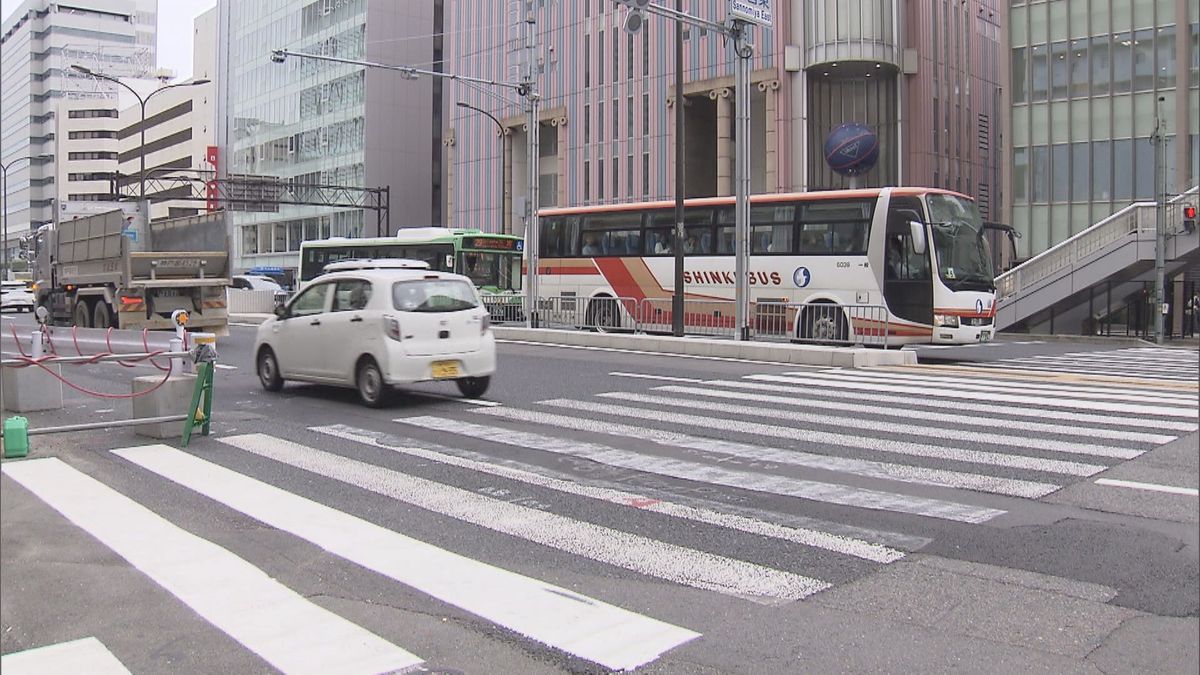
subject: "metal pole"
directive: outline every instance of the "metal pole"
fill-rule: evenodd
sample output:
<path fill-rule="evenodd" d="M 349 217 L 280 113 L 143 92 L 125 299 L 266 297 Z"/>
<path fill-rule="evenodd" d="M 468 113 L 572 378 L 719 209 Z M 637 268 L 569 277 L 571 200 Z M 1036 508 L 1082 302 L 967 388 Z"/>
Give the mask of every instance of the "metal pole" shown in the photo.
<path fill-rule="evenodd" d="M 139 176 L 140 188 L 140 201 L 144 203 L 146 199 L 145 184 L 146 175 L 145 170 L 145 159 L 146 149 L 145 138 L 146 116 L 146 101 L 137 95 L 140 105 L 141 116 L 140 125 L 140 147 L 139 151 L 140 159 L 140 172 Z M 147 208 L 146 218 L 149 219 L 149 213 Z"/>
<path fill-rule="evenodd" d="M 746 41 L 748 24 L 742 21 L 735 21 L 732 29 L 733 43 L 737 59 L 735 88 L 736 92 L 736 147 L 735 170 L 736 201 L 735 242 L 736 257 L 735 268 L 735 336 L 737 340 L 749 340 L 748 309 L 749 217 L 749 195 L 750 173 L 749 169 L 750 97 L 749 92 L 751 45 Z"/>
<path fill-rule="evenodd" d="M 540 148 L 539 119 L 539 99 L 536 88 L 537 60 L 536 1 L 525 0 L 526 66 L 523 90 L 527 101 L 528 198 L 525 239 L 526 254 L 528 262 L 526 274 L 526 296 L 528 300 L 526 311 L 526 323 L 528 328 L 537 328 L 539 324 L 537 314 L 539 297 L 537 283 L 539 225 L 538 214 L 539 192 L 539 156 Z"/>
<path fill-rule="evenodd" d="M 1155 224 L 1155 284 L 1153 313 L 1154 317 L 1154 331 L 1155 343 L 1162 345 L 1165 339 L 1164 329 L 1165 289 L 1165 191 L 1166 187 L 1164 159 L 1165 123 L 1161 114 L 1161 105 L 1165 97 L 1158 96 L 1156 106 L 1156 128 L 1152 140 L 1155 144 L 1155 187 L 1156 195 Z"/>
<path fill-rule="evenodd" d="M 682 337 L 685 331 L 684 320 L 685 305 L 684 258 L 685 229 L 684 224 L 685 174 L 684 127 L 685 123 L 683 81 L 683 21 L 675 20 L 675 124 L 676 128 L 675 145 L 675 212 L 676 230 L 674 255 L 674 292 L 672 302 L 672 327 L 674 336 Z M 676 10 L 682 13 L 682 0 L 676 0 Z"/>
<path fill-rule="evenodd" d="M 3 204 L 2 225 L 3 233 L 0 239 L 0 244 L 3 249 L 3 275 L 0 280 L 7 280 L 9 272 L 8 218 L 9 202 L 9 198 L 7 190 L 7 166 L 0 164 L 0 190 L 2 190 L 4 199 Z"/>

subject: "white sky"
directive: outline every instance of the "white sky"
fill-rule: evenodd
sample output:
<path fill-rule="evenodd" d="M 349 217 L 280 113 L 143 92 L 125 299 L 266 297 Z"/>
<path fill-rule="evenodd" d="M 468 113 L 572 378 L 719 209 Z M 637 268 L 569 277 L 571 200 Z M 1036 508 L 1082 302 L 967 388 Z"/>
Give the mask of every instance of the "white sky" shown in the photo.
<path fill-rule="evenodd" d="M 217 0 L 158 0 L 159 21 L 157 38 L 158 58 L 158 67 L 174 70 L 180 79 L 185 79 L 192 74 L 193 38 L 193 21 L 196 16 L 215 6 Z M 0 0 L 0 14 L 6 19 L 21 4 L 22 0 Z"/>

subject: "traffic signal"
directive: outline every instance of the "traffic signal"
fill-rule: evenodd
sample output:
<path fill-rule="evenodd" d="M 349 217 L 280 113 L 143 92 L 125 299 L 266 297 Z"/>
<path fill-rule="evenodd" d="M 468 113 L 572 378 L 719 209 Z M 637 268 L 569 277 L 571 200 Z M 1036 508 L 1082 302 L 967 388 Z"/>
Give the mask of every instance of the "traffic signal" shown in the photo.
<path fill-rule="evenodd" d="M 1196 206 L 1188 204 L 1185 204 L 1183 208 L 1183 223 L 1182 223 L 1184 232 L 1190 234 L 1194 232 L 1196 228 L 1197 210 Z"/>
<path fill-rule="evenodd" d="M 650 4 L 650 0 L 616 0 L 618 4 L 629 7 L 629 11 L 623 25 L 625 31 L 631 34 L 635 34 L 639 32 L 645 23 L 645 11 Z"/>

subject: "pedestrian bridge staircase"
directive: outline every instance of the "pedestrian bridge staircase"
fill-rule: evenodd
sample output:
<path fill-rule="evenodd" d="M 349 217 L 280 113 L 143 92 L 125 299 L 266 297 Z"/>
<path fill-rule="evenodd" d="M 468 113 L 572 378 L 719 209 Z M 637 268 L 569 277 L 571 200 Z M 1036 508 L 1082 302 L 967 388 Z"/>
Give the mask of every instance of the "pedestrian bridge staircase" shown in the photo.
<path fill-rule="evenodd" d="M 1098 322 L 1129 307 L 1134 295 L 1142 299 L 1148 281 L 1154 281 L 1156 204 L 1152 202 L 1137 202 L 1096 223 L 1083 231 L 997 277 L 996 329 L 1020 332 L 1093 334 Z M 1200 186 L 1168 200 L 1164 221 L 1167 233 L 1165 251 L 1167 277 L 1200 264 L 1200 227 L 1186 233 L 1183 229 L 1183 205 L 1200 203 Z"/>

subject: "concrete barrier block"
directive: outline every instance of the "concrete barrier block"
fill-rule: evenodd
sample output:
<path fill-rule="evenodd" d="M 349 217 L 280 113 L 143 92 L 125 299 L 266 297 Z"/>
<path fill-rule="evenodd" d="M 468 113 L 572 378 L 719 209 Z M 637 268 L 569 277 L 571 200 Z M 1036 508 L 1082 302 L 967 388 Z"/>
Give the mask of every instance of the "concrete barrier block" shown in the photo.
<path fill-rule="evenodd" d="M 132 418 L 143 418 L 186 414 L 195 388 L 197 376 L 193 374 L 171 376 L 162 386 L 150 393 L 132 399 Z M 178 437 L 182 434 L 183 422 L 179 421 L 135 426 L 135 430 L 138 435 L 161 439 Z M 134 378 L 131 391 L 136 394 L 152 389 L 163 380 L 161 376 L 154 375 Z"/>
<path fill-rule="evenodd" d="M 57 377 L 41 367 L 28 367 L 24 368 L 0 368 L 0 376 L 2 380 L 4 409 L 14 412 L 30 412 L 61 409 L 63 405 L 63 384 Z M 61 377 L 62 366 L 51 364 L 45 367 Z"/>

